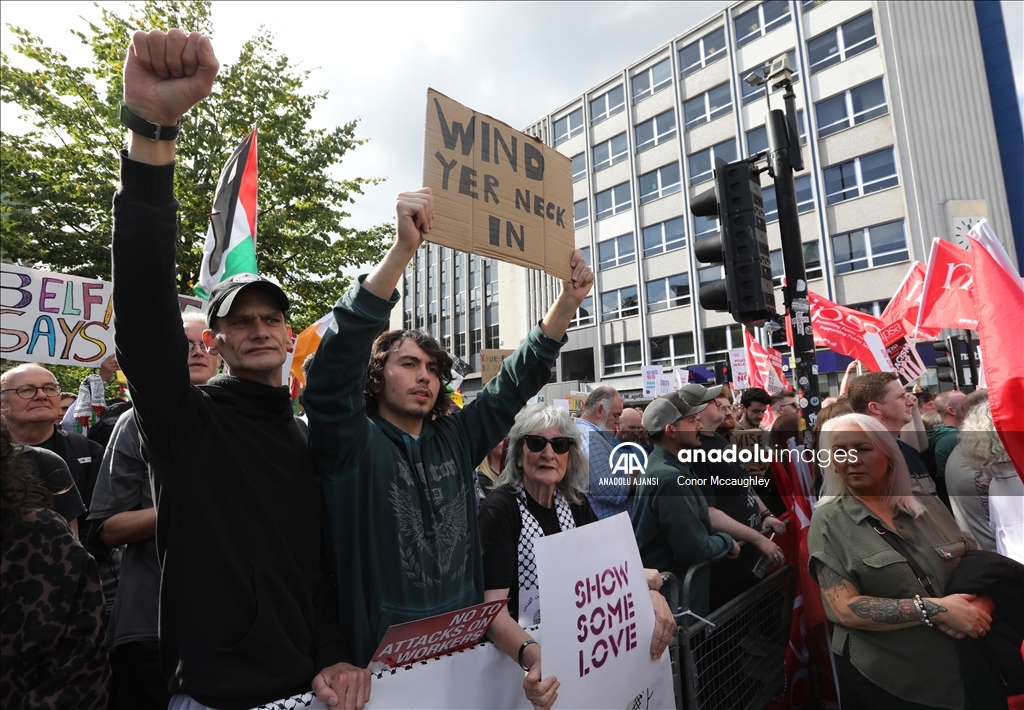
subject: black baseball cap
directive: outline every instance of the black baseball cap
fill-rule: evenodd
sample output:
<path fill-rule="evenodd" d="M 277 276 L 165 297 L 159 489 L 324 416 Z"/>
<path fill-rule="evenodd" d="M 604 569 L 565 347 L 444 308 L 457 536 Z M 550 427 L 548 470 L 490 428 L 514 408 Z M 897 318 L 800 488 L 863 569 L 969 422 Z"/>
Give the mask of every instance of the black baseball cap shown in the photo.
<path fill-rule="evenodd" d="M 207 316 L 209 326 L 212 328 L 217 318 L 225 316 L 229 313 L 236 297 L 243 289 L 254 288 L 261 290 L 273 297 L 284 314 L 288 311 L 290 304 L 286 295 L 279 285 L 267 278 L 251 273 L 239 273 L 217 284 L 211 291 Z"/>

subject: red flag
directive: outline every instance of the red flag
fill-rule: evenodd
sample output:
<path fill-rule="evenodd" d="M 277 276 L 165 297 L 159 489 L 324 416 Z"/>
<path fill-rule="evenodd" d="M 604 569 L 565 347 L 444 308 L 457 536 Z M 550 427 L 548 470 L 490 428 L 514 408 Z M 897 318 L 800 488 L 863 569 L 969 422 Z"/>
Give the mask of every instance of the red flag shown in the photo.
<path fill-rule="evenodd" d="M 812 329 L 816 346 L 825 347 L 835 352 L 846 355 L 862 362 L 869 371 L 887 371 L 891 369 L 881 349 L 881 339 L 877 338 L 877 347 L 872 349 L 865 336 L 870 334 L 876 336 L 883 327 L 882 321 L 878 318 L 837 304 L 814 292 L 808 291 Z"/>
<path fill-rule="evenodd" d="M 915 333 L 926 273 L 925 267 L 920 261 L 914 261 L 881 317 L 882 322 L 887 325 L 901 320 L 908 335 L 919 341 L 929 341 L 937 339 L 941 333 L 941 329 L 935 329 L 923 328 Z"/>
<path fill-rule="evenodd" d="M 1024 437 L 1021 433 L 1024 416 L 1024 355 L 1022 351 L 1021 324 L 1024 320 L 1024 285 L 1005 252 L 984 219 L 969 232 L 975 281 L 974 288 L 983 368 L 988 389 L 990 406 L 995 426 L 1019 476 L 1024 480 Z"/>
<path fill-rule="evenodd" d="M 919 331 L 924 326 L 933 328 L 978 329 L 978 317 L 974 301 L 973 286 L 974 282 L 972 266 L 973 262 L 971 253 L 937 237 L 933 242 L 922 291 L 922 297 L 916 325 Z"/>

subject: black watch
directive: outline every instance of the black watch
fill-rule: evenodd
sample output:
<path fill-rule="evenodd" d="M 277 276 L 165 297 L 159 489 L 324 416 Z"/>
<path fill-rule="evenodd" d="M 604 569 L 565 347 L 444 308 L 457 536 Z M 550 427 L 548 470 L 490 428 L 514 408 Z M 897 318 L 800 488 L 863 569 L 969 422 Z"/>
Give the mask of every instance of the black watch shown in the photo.
<path fill-rule="evenodd" d="M 181 124 L 180 117 L 174 126 L 165 126 L 149 121 L 137 116 L 130 111 L 123 99 L 119 104 L 118 117 L 121 123 L 132 131 L 155 142 L 162 140 L 176 140 Z"/>

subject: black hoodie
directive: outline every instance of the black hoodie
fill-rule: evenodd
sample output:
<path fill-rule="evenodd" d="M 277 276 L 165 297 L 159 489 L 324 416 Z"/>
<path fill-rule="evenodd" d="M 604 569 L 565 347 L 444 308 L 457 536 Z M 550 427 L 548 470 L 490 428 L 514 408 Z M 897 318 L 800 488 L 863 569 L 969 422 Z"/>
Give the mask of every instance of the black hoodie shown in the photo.
<path fill-rule="evenodd" d="M 114 298 L 117 357 L 128 379 L 145 454 L 155 485 L 158 552 L 161 560 L 160 631 L 161 665 L 172 693 L 183 693 L 206 705 L 227 710 L 246 708 L 311 690 L 312 677 L 326 666 L 348 659 L 348 645 L 343 641 L 329 569 L 322 545 L 321 495 L 302 429 L 293 416 L 287 389 L 221 375 L 202 388 L 189 384 L 186 341 L 179 313 L 174 260 L 177 204 L 172 194 L 173 166 L 149 166 L 122 159 L 122 185 L 114 200 Z"/>

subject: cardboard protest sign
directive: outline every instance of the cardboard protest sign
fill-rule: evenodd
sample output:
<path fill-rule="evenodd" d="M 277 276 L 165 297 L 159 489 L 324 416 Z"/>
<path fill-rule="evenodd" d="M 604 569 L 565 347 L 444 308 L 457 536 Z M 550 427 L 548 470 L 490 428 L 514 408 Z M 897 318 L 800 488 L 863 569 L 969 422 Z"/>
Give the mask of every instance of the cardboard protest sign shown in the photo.
<path fill-rule="evenodd" d="M 0 268 L 0 310 L 3 326 L 0 330 L 0 354 L 7 359 L 24 362 L 96 367 L 114 351 L 112 283 L 105 281 L 32 269 L 4 262 Z M 179 296 L 179 310 L 205 310 L 207 301 L 189 296 Z"/>
<path fill-rule="evenodd" d="M 628 516 L 623 513 L 585 526 L 534 540 L 538 568 L 544 645 L 543 674 L 556 676 L 560 682 L 559 695 L 568 707 L 595 708 L 675 708 L 670 665 L 667 652 L 658 662 L 651 659 L 650 647 L 654 626 L 654 613 L 639 552 Z M 643 703 L 633 705 L 639 697 Z"/>
<path fill-rule="evenodd" d="M 393 667 L 427 659 L 456 651 L 476 644 L 482 639 L 496 615 L 506 607 L 508 599 L 498 601 L 486 602 L 458 610 L 411 622 L 390 626 L 371 661 Z"/>
<path fill-rule="evenodd" d="M 926 369 L 917 351 L 913 341 L 907 337 L 904 325 L 900 320 L 884 326 L 878 333 L 885 348 L 885 354 L 893 369 L 899 376 L 903 385 L 907 385 L 925 374 Z"/>
<path fill-rule="evenodd" d="M 456 249 L 541 270 L 564 280 L 571 279 L 570 259 L 574 250 L 573 199 L 570 159 L 502 122 L 468 108 L 430 88 L 427 92 L 424 160 L 424 186 L 432 188 L 436 214 L 428 240 Z"/>
<path fill-rule="evenodd" d="M 505 358 L 513 354 L 514 350 L 483 349 L 480 354 L 481 356 L 481 375 L 482 385 L 486 385 L 488 381 L 498 374 L 502 363 Z"/>
<path fill-rule="evenodd" d="M 758 469 L 763 470 L 767 468 L 767 463 L 764 463 L 761 458 L 753 455 L 756 449 L 764 449 L 765 436 L 765 432 L 759 428 L 747 430 L 734 429 L 729 435 L 730 443 L 736 448 L 737 452 L 744 450 L 750 451 L 752 455 L 751 460 Z M 745 464 L 748 470 L 752 467 L 750 464 Z"/>

